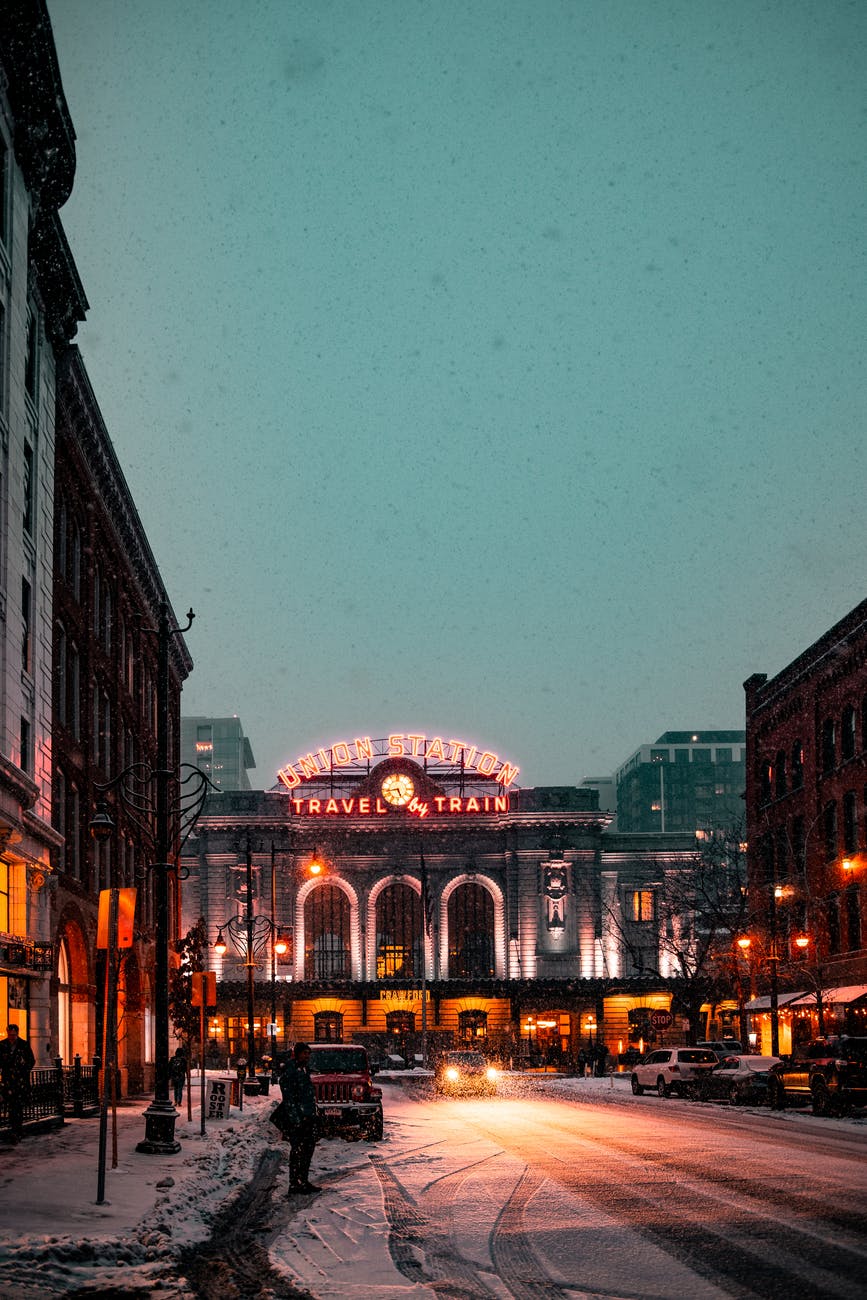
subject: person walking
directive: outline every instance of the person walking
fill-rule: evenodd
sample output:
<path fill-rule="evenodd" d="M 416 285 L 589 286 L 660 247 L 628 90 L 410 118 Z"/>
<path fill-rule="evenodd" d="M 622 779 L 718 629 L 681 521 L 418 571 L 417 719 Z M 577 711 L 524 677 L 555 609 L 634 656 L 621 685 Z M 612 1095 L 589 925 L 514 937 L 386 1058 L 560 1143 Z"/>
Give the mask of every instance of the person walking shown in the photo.
<path fill-rule="evenodd" d="M 23 1132 L 23 1117 L 24 1105 L 30 1089 L 30 1073 L 35 1063 L 34 1054 L 27 1040 L 20 1037 L 19 1028 L 15 1023 L 7 1026 L 7 1036 L 0 1041 L 0 1087 L 7 1109 L 11 1140 L 14 1144 L 20 1142 Z"/>
<path fill-rule="evenodd" d="M 285 1124 L 290 1143 L 290 1172 L 289 1195 L 316 1192 L 322 1190 L 309 1182 L 309 1170 L 317 1139 L 315 1091 L 310 1074 L 310 1046 L 303 1042 L 295 1042 L 292 1059 L 286 1062 L 279 1079 L 285 1115 Z"/>
<path fill-rule="evenodd" d="M 173 1087 L 174 1103 L 179 1106 L 183 1100 L 184 1086 L 187 1075 L 187 1063 L 186 1056 L 182 1048 L 178 1047 L 169 1063 L 169 1076 Z"/>

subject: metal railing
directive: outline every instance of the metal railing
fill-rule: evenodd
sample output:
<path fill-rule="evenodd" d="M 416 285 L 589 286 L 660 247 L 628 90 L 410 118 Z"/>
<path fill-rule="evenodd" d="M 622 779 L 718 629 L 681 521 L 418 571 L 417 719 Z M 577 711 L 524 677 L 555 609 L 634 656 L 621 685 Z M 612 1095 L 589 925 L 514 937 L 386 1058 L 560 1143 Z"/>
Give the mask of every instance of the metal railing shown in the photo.
<path fill-rule="evenodd" d="M 58 1057 L 53 1067 L 31 1070 L 29 1089 L 23 1103 L 23 1118 L 25 1130 L 29 1127 L 40 1130 L 62 1125 L 67 1117 L 84 1117 L 97 1114 L 99 1109 L 99 1086 L 100 1066 L 98 1060 L 92 1065 L 83 1065 L 77 1055 L 72 1066 L 64 1066 Z M 9 1132 L 8 1103 L 0 1092 L 0 1136 Z"/>

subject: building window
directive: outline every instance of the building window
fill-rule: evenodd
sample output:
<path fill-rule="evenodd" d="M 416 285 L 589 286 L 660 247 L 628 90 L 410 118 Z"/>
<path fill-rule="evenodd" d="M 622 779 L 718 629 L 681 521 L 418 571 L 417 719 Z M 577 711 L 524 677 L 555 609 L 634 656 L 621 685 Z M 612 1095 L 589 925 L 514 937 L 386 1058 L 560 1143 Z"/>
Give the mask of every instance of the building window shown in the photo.
<path fill-rule="evenodd" d="M 343 1013 L 329 1011 L 314 1013 L 314 1041 L 318 1043 L 343 1043 Z"/>
<path fill-rule="evenodd" d="M 20 765 L 22 772 L 31 773 L 33 769 L 33 762 L 30 720 L 22 716 L 20 720 Z"/>
<path fill-rule="evenodd" d="M 408 884 L 396 883 L 385 888 L 376 900 L 376 979 L 415 978 L 421 971 L 422 908 L 419 894 Z"/>
<path fill-rule="evenodd" d="M 837 854 L 838 841 L 837 818 L 837 808 L 836 801 L 831 801 L 824 807 L 823 814 L 824 844 L 826 861 L 830 862 L 836 858 Z"/>
<path fill-rule="evenodd" d="M 100 566 L 94 566 L 92 590 L 92 629 L 94 638 L 97 642 L 101 642 L 101 602 L 102 594 L 101 590 L 102 582 Z"/>
<path fill-rule="evenodd" d="M 488 1013 L 482 1010 L 461 1011 L 458 1016 L 458 1035 L 460 1040 L 470 1045 L 482 1045 L 487 1041 L 488 1031 Z"/>
<path fill-rule="evenodd" d="M 79 790 L 74 784 L 70 784 L 68 809 L 66 851 L 66 869 L 68 874 L 77 880 L 81 878 L 80 840 L 80 814 L 81 810 Z"/>
<path fill-rule="evenodd" d="M 317 885 L 304 902 L 305 941 L 305 978 L 323 980 L 348 977 L 350 973 L 349 961 L 350 945 L 350 906 L 348 898 L 339 887 L 329 884 Z"/>
<path fill-rule="evenodd" d="M 782 750 L 777 753 L 775 767 L 775 793 L 777 798 L 783 797 L 787 792 L 787 775 L 786 754 Z"/>
<path fill-rule="evenodd" d="M 10 241 L 10 201 L 9 197 L 10 187 L 9 177 L 10 173 L 10 150 L 5 137 L 0 131 L 0 239 L 8 249 Z"/>
<path fill-rule="evenodd" d="M 801 788 L 803 784 L 803 745 L 801 740 L 797 739 L 792 746 L 791 757 L 791 787 L 793 790 Z"/>
<path fill-rule="evenodd" d="M 829 718 L 823 722 L 821 736 L 821 753 L 822 771 L 826 774 L 832 771 L 836 764 L 836 729 L 834 720 Z"/>
<path fill-rule="evenodd" d="M 37 313 L 31 309 L 28 313 L 25 370 L 25 387 L 28 397 L 35 403 L 37 399 L 39 363 L 39 325 Z"/>
<path fill-rule="evenodd" d="M 861 922 L 860 891 L 857 885 L 848 887 L 845 893 L 845 904 L 847 931 L 847 950 L 852 951 L 858 951 L 861 947 Z"/>
<path fill-rule="evenodd" d="M 469 977 L 488 978 L 494 975 L 494 918 L 493 901 L 488 890 L 472 881 L 457 887 L 448 899 L 449 978 Z"/>
<path fill-rule="evenodd" d="M 847 790 L 843 797 L 843 851 L 847 854 L 852 854 L 856 852 L 858 847 L 857 799 L 855 790 Z"/>
<path fill-rule="evenodd" d="M 655 890 L 633 890 L 630 895 L 630 903 L 629 914 L 632 921 L 646 923 L 652 923 L 655 918 Z"/>
<path fill-rule="evenodd" d="M 763 762 L 761 768 L 761 801 L 765 803 L 770 801 L 772 797 L 773 781 L 773 767 L 771 763 L 767 762 Z"/>
<path fill-rule="evenodd" d="M 854 707 L 848 705 L 843 711 L 841 723 L 841 756 L 843 761 L 853 758 L 856 751 L 856 715 Z"/>
<path fill-rule="evenodd" d="M 82 548 L 80 527 L 74 520 L 72 526 L 71 547 L 70 582 L 75 600 L 80 603 L 81 597 L 81 562 Z"/>
<path fill-rule="evenodd" d="M 795 870 L 798 875 L 803 877 L 806 870 L 806 846 L 805 825 L 803 815 L 797 815 L 792 822 L 792 844 Z"/>
<path fill-rule="evenodd" d="M 69 668 L 69 724 L 72 735 L 76 739 L 80 739 L 81 729 L 80 659 L 78 648 L 73 644 L 70 649 Z"/>
<path fill-rule="evenodd" d="M 841 950 L 840 904 L 838 896 L 833 896 L 826 901 L 826 917 L 828 940 L 828 950 L 830 954 L 838 954 Z"/>
<path fill-rule="evenodd" d="M 22 576 L 21 587 L 21 608 L 22 626 L 21 663 L 22 671 L 32 674 L 32 597 L 31 586 L 27 578 Z"/>
<path fill-rule="evenodd" d="M 776 829 L 776 879 L 783 879 L 787 877 L 789 869 L 789 841 L 786 826 L 782 824 Z"/>
<path fill-rule="evenodd" d="M 34 527 L 35 493 L 34 458 L 33 448 L 29 442 L 25 442 L 24 447 L 23 476 L 23 525 L 24 531 L 28 536 L 32 536 Z"/>

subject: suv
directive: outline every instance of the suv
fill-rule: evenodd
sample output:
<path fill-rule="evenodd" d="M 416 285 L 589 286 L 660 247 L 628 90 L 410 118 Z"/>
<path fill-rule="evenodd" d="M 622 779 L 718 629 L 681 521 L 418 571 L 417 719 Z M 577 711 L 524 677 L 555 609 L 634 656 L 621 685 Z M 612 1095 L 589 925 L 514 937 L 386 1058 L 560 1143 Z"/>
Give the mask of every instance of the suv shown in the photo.
<path fill-rule="evenodd" d="M 811 1099 L 813 1114 L 824 1115 L 842 1111 L 853 1105 L 867 1105 L 867 1038 L 842 1035 L 823 1037 L 798 1046 L 771 1071 L 769 1078 L 769 1102 L 774 1109 L 783 1109 L 790 1098 Z"/>
<path fill-rule="evenodd" d="M 316 1095 L 318 1128 L 323 1135 L 359 1129 L 370 1140 L 380 1140 L 383 1136 L 382 1090 L 373 1085 L 367 1051 L 364 1046 L 356 1044 L 310 1044 L 310 1072 Z"/>
<path fill-rule="evenodd" d="M 716 1052 L 703 1048 L 682 1046 L 655 1050 L 632 1068 L 631 1083 L 633 1094 L 640 1095 L 648 1088 L 655 1088 L 659 1096 L 667 1098 L 674 1093 L 684 1094 L 689 1083 L 714 1069 L 718 1063 Z"/>
<path fill-rule="evenodd" d="M 719 1040 L 699 1041 L 695 1046 L 714 1051 L 720 1060 L 733 1055 L 739 1055 L 743 1054 L 743 1046 L 738 1040 L 730 1038 L 724 1038 Z"/>

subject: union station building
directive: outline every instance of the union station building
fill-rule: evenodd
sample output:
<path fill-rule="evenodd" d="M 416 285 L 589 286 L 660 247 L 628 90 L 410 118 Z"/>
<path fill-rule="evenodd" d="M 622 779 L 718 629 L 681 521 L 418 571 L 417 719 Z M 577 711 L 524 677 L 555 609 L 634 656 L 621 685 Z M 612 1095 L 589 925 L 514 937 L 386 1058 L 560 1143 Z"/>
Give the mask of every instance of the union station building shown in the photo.
<path fill-rule="evenodd" d="M 219 1064 L 247 1055 L 248 1004 L 252 995 L 257 1059 L 296 1040 L 365 1042 L 377 1059 L 468 1043 L 515 1064 L 565 1064 L 603 1042 L 615 1060 L 648 1035 L 652 1012 L 663 1024 L 671 999 L 656 933 L 653 893 L 665 875 L 695 854 L 695 836 L 611 833 L 612 813 L 599 810 L 597 790 L 574 787 L 519 788 L 517 767 L 499 754 L 446 737 L 403 733 L 377 739 L 354 737 L 308 753 L 281 769 L 273 790 L 211 795 L 182 859 L 182 934 L 203 917 L 218 985 L 217 1010 L 208 1019 L 208 1057 Z"/>

